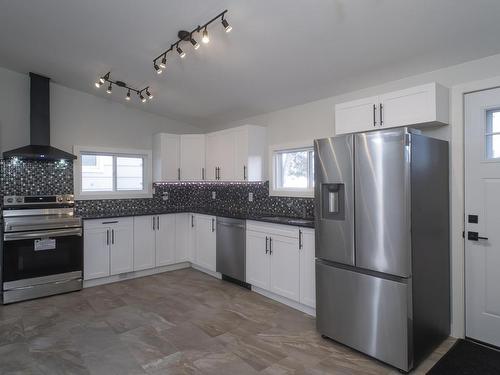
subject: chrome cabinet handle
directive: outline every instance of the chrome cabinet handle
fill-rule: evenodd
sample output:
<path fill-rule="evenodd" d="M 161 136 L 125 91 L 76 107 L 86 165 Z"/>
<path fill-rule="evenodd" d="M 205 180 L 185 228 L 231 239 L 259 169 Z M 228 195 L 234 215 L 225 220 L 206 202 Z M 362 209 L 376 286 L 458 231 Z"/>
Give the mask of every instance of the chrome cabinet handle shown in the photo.
<path fill-rule="evenodd" d="M 155 218 L 153 215 L 152 219 L 152 223 L 153 231 L 157 230 L 156 229 L 155 222 Z"/>
<path fill-rule="evenodd" d="M 112 244 L 114 244 L 115 243 L 114 238 L 115 238 L 114 233 L 114 229 L 111 230 L 112 238 Z"/>
<path fill-rule="evenodd" d="M 247 180 L 246 170 L 246 166 L 244 164 L 243 169 L 243 179 L 246 180 Z"/>
<path fill-rule="evenodd" d="M 375 127 L 377 123 L 376 120 L 376 106 L 377 105 L 373 104 L 373 126 Z"/>
<path fill-rule="evenodd" d="M 191 215 L 191 227 L 194 227 L 194 215 Z"/>
<path fill-rule="evenodd" d="M 266 236 L 265 251 L 266 255 L 268 252 L 268 237 Z"/>
<path fill-rule="evenodd" d="M 181 178 L 181 170 L 182 169 L 178 168 L 178 179 L 180 182 Z"/>
<path fill-rule="evenodd" d="M 160 218 L 161 217 L 157 216 L 157 230 L 160 230 Z"/>
<path fill-rule="evenodd" d="M 215 220 L 216 219 L 212 218 L 212 232 L 216 231 L 215 230 L 215 224 L 214 226 L 215 222 Z"/>
<path fill-rule="evenodd" d="M 205 180 L 205 168 L 201 168 L 201 176 L 202 180 Z"/>
<path fill-rule="evenodd" d="M 302 241 L 302 231 L 303 230 L 299 229 L 299 249 L 302 249 L 303 246 Z"/>
<path fill-rule="evenodd" d="M 109 229 L 107 229 L 106 240 L 106 244 L 109 245 Z"/>
<path fill-rule="evenodd" d="M 269 237 L 269 254 L 272 254 L 273 250 L 272 252 L 272 237 Z"/>
<path fill-rule="evenodd" d="M 217 169 L 219 168 L 215 167 L 215 180 L 219 179 L 217 177 Z"/>
<path fill-rule="evenodd" d="M 379 106 L 380 116 L 380 126 L 383 126 L 383 105 L 381 102 Z"/>
<path fill-rule="evenodd" d="M 102 224 L 115 224 L 119 222 L 117 221 L 107 221 L 105 222 L 100 223 Z"/>

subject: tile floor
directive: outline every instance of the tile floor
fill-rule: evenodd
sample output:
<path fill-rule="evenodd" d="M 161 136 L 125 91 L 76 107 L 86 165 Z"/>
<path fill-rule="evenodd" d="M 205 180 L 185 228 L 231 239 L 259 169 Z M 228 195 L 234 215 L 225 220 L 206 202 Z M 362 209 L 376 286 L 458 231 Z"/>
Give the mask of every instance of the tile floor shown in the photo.
<path fill-rule="evenodd" d="M 334 342 L 322 339 L 316 331 L 314 318 L 232 284 L 218 280 L 192 269 L 186 269 L 82 290 L 84 291 L 0 307 L 0 374 L 219 374 L 268 374 L 398 374 L 398 371 Z M 454 342 L 449 338 L 414 372 L 424 374 Z"/>

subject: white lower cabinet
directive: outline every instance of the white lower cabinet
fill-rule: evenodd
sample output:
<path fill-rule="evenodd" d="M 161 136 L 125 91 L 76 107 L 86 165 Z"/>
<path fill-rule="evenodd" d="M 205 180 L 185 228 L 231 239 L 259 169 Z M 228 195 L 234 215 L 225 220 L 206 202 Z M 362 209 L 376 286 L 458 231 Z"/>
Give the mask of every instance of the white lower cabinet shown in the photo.
<path fill-rule="evenodd" d="M 314 229 L 248 221 L 247 225 L 246 246 L 246 282 L 257 287 L 296 302 L 315 308 L 315 269 L 314 246 Z"/>
<path fill-rule="evenodd" d="M 216 217 L 207 215 L 197 214 L 194 217 L 194 225 L 195 247 L 193 263 L 210 271 L 216 272 Z"/>
<path fill-rule="evenodd" d="M 133 243 L 133 218 L 121 218 L 119 219 L 89 220 L 84 223 L 84 279 L 87 280 L 119 274 L 132 271 L 133 267 L 134 248 Z"/>
<path fill-rule="evenodd" d="M 176 237 L 175 220 L 175 214 L 166 214 L 162 215 L 158 215 L 157 218 L 155 237 L 156 241 L 156 266 L 162 266 L 176 263 L 175 256 Z"/>
<path fill-rule="evenodd" d="M 194 242 L 192 232 L 193 232 L 192 225 L 192 214 L 186 213 L 179 213 L 175 215 L 175 262 L 181 262 L 190 261 L 192 258 L 192 250 Z"/>

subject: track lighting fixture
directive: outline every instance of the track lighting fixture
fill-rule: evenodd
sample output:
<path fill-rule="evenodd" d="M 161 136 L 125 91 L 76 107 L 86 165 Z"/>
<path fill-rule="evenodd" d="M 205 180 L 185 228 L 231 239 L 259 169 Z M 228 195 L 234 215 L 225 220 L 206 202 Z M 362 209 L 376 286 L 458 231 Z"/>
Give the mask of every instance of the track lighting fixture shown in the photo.
<path fill-rule="evenodd" d="M 167 54 L 175 49 L 181 58 L 185 58 L 186 54 L 182 49 L 180 45 L 184 42 L 189 42 L 196 51 L 201 45 L 193 38 L 193 34 L 197 33 L 198 36 L 201 32 L 201 41 L 205 44 L 210 42 L 208 31 L 208 26 L 217 20 L 220 20 L 226 32 L 229 33 L 233 28 L 225 18 L 225 14 L 229 11 L 225 10 L 204 24 L 198 26 L 190 32 L 185 30 L 180 30 L 178 33 L 178 39 L 175 43 L 171 44 L 170 48 L 165 51 L 153 60 L 153 66 L 157 74 L 161 74 L 166 65 L 167 58 Z"/>
<path fill-rule="evenodd" d="M 105 76 L 103 76 L 97 80 L 95 84 L 96 88 L 100 88 L 104 83 L 108 82 L 109 83 L 108 87 L 106 91 L 108 94 L 112 94 L 112 86 L 115 85 L 122 88 L 126 89 L 127 91 L 125 98 L 125 100 L 130 101 L 131 99 L 131 93 L 133 92 L 137 94 L 142 102 L 146 102 L 149 99 L 153 99 L 154 96 L 152 94 L 149 90 L 149 86 L 142 89 L 136 89 L 126 84 L 125 82 L 117 80 L 111 80 L 109 71 Z M 143 96 L 143 92 L 146 92 L 147 98 Z M 101 78 L 104 82 L 101 83 Z"/>
<path fill-rule="evenodd" d="M 209 43 L 210 40 L 208 34 L 208 32 L 206 26 L 205 29 L 203 31 L 202 38 L 202 42 L 206 44 Z"/>
<path fill-rule="evenodd" d="M 180 57 L 183 58 L 187 55 L 185 53 L 178 45 L 176 49 Z"/>
<path fill-rule="evenodd" d="M 200 46 L 198 42 L 194 39 L 192 38 L 190 41 L 193 46 L 193 47 L 196 51 Z"/>

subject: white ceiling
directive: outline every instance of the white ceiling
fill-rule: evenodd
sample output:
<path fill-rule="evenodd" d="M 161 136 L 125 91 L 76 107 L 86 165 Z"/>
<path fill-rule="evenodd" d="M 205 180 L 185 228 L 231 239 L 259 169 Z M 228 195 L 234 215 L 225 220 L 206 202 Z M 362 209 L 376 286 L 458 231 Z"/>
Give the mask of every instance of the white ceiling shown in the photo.
<path fill-rule="evenodd" d="M 50 76 L 56 83 L 105 97 L 105 89 L 95 90 L 94 83 L 97 77 L 111 69 L 112 77 L 140 87 L 150 85 L 156 98 L 145 105 L 132 100 L 130 105 L 206 128 L 222 123 L 334 95 L 348 91 L 494 54 L 500 53 L 500 0 L 259 0 L 248 1 L 214 0 L 48 0 L 26 1 L 0 0 L 0 66 L 24 73 L 31 71 Z M 233 31 L 226 35 L 219 23 L 214 23 L 209 30 L 212 42 L 195 51 L 186 44 L 187 57 L 183 60 L 173 54 L 166 72 L 158 77 L 152 69 L 152 60 L 175 41 L 178 29 L 191 29 L 227 8 Z M 123 101 L 124 91 L 115 89 L 112 100 Z"/>

